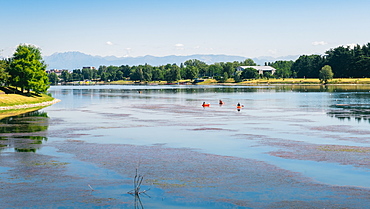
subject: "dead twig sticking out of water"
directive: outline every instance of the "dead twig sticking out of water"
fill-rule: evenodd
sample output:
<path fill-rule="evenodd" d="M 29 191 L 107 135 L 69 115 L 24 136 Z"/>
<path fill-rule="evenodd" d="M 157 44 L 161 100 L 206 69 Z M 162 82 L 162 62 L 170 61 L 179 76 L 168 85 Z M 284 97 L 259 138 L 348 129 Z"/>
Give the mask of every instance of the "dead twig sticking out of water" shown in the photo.
<path fill-rule="evenodd" d="M 128 192 L 128 193 L 134 195 L 138 195 L 146 192 L 149 190 L 146 190 L 140 191 L 141 186 L 144 176 L 143 176 L 139 174 L 138 173 L 138 169 L 136 169 L 136 173 L 134 177 L 134 189 Z"/>
<path fill-rule="evenodd" d="M 136 209 L 144 209 L 143 205 L 140 198 L 140 194 L 144 194 L 150 197 L 145 193 L 151 189 L 140 191 L 140 190 L 142 182 L 143 182 L 144 176 L 140 175 L 138 172 L 138 168 L 136 168 L 136 174 L 135 174 L 133 183 L 135 188 L 127 193 L 135 196 L 135 200 L 134 207 Z"/>

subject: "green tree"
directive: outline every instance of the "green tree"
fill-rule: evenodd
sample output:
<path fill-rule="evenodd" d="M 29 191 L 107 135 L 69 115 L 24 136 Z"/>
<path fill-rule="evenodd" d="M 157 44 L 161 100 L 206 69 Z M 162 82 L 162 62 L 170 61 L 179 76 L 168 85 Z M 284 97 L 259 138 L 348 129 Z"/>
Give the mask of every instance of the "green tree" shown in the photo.
<path fill-rule="evenodd" d="M 302 55 L 294 62 L 291 68 L 291 71 L 296 73 L 298 77 L 314 78 L 318 78 L 320 69 L 324 66 L 325 59 L 322 56 L 318 55 Z"/>
<path fill-rule="evenodd" d="M 152 81 L 152 73 L 153 67 L 147 64 L 146 63 L 143 67 L 143 76 L 145 81 Z"/>
<path fill-rule="evenodd" d="M 52 72 L 53 73 L 48 74 L 48 78 L 51 84 L 56 85 L 58 82 L 58 77 L 56 73 Z"/>
<path fill-rule="evenodd" d="M 244 61 L 240 63 L 240 65 L 245 66 L 256 66 L 257 64 L 251 59 L 248 59 L 244 60 Z"/>
<path fill-rule="evenodd" d="M 72 77 L 73 81 L 82 81 L 84 80 L 82 72 L 80 69 L 76 69 L 72 71 Z"/>
<path fill-rule="evenodd" d="M 129 77 L 131 73 L 131 67 L 127 65 L 121 65 L 119 68 L 119 70 L 123 73 L 123 77 Z"/>
<path fill-rule="evenodd" d="M 122 76 L 124 75 L 122 71 L 117 71 L 116 74 L 116 79 L 119 80 L 123 80 L 124 77 Z"/>
<path fill-rule="evenodd" d="M 196 59 L 191 59 L 193 60 L 188 60 L 184 62 L 184 63 L 186 67 L 193 66 L 197 68 L 200 75 L 205 76 L 207 72 L 208 65 L 204 62 Z"/>
<path fill-rule="evenodd" d="M 253 79 L 258 78 L 259 75 L 257 70 L 253 68 L 247 68 L 243 70 L 241 74 L 241 78 L 246 79 Z"/>
<path fill-rule="evenodd" d="M 337 77 L 345 78 L 346 77 L 352 77 L 351 69 L 352 69 L 354 60 L 353 53 L 349 47 L 348 47 L 341 46 L 334 49 L 332 49 L 326 52 L 327 56 L 326 57 L 327 61 L 326 63 L 331 66 L 334 71 L 335 69 L 335 73 Z"/>
<path fill-rule="evenodd" d="M 243 80 L 241 76 L 242 71 L 241 73 L 241 71 L 237 71 L 236 73 L 235 71 L 234 79 L 236 83 L 242 82 Z"/>
<path fill-rule="evenodd" d="M 8 81 L 9 77 L 9 75 L 7 71 L 8 66 L 8 62 L 5 60 L 0 60 L 0 85 L 6 85 Z"/>
<path fill-rule="evenodd" d="M 319 74 L 319 78 L 321 82 L 324 82 L 324 84 L 327 84 L 328 80 L 332 79 L 334 75 L 332 71 L 332 70 L 331 66 L 327 65 L 326 65 L 320 70 Z"/>
<path fill-rule="evenodd" d="M 176 81 L 181 79 L 180 69 L 181 71 L 180 67 L 175 64 L 174 64 L 172 65 L 171 65 L 170 69 L 167 69 L 165 73 L 165 79 L 169 82 L 171 82 Z"/>
<path fill-rule="evenodd" d="M 164 77 L 163 70 L 159 69 L 161 68 L 155 67 L 152 72 L 152 80 L 155 81 L 159 81 L 164 80 Z"/>
<path fill-rule="evenodd" d="M 292 76 L 291 68 L 294 62 L 295 61 L 278 61 L 271 63 L 266 63 L 270 66 L 274 67 L 276 70 L 276 72 L 274 74 L 275 77 L 280 78 L 287 78 Z"/>
<path fill-rule="evenodd" d="M 68 82 L 72 81 L 72 74 L 67 70 L 63 70 L 61 74 L 61 78 L 64 82 Z"/>
<path fill-rule="evenodd" d="M 198 77 L 198 75 L 199 73 L 197 68 L 193 66 L 189 66 L 187 67 L 186 68 L 185 73 L 185 77 L 186 79 L 190 79 L 193 80 L 194 78 Z"/>
<path fill-rule="evenodd" d="M 223 68 L 223 75 L 225 75 L 226 72 L 228 76 L 227 76 L 228 78 L 233 76 L 234 74 L 236 69 L 235 68 L 233 63 L 229 62 L 225 63 L 221 63 L 221 65 Z M 222 76 L 224 77 L 226 76 Z"/>
<path fill-rule="evenodd" d="M 221 74 L 223 70 L 223 69 L 220 63 L 217 63 L 210 65 L 208 68 L 209 73 L 211 77 L 217 76 L 221 76 Z"/>
<path fill-rule="evenodd" d="M 81 72 L 84 80 L 91 80 L 93 75 L 92 69 L 88 68 L 83 68 Z"/>
<path fill-rule="evenodd" d="M 143 71 L 141 67 L 137 67 L 134 72 L 130 75 L 131 80 L 135 81 L 139 80 L 140 82 L 144 80 L 144 76 Z"/>
<path fill-rule="evenodd" d="M 45 65 L 41 55 L 40 49 L 36 47 L 31 45 L 21 44 L 17 48 L 13 56 L 10 60 L 9 68 L 10 80 L 10 84 L 17 87 L 21 87 L 22 91 L 27 90 L 29 93 L 31 89 L 36 93 L 42 93 L 46 92 L 49 87 L 49 82 L 47 74 L 45 71 L 47 66 Z"/>
<path fill-rule="evenodd" d="M 224 72 L 222 77 L 220 77 L 219 82 L 221 83 L 225 83 L 228 79 L 229 77 L 227 72 Z"/>

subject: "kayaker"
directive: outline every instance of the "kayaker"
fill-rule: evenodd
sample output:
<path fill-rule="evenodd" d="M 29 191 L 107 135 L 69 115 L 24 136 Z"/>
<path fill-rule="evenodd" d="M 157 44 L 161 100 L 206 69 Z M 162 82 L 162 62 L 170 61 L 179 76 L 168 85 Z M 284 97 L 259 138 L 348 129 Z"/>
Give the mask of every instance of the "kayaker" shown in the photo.
<path fill-rule="evenodd" d="M 204 101 L 202 105 L 204 107 L 209 107 L 210 106 L 209 102 L 207 105 Z"/>

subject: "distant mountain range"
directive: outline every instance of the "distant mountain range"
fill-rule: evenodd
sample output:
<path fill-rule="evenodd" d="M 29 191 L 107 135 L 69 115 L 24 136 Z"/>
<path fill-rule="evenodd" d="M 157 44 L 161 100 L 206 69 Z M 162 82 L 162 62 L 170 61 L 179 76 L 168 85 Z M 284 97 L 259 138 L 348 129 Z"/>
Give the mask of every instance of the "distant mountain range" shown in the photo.
<path fill-rule="evenodd" d="M 203 55 L 175 56 L 175 55 L 160 57 L 150 56 L 150 55 L 139 57 L 121 57 L 109 56 L 105 57 L 88 55 L 80 52 L 65 52 L 63 53 L 55 53 L 49 56 L 45 56 L 44 59 L 45 63 L 48 65 L 47 69 L 66 69 L 71 70 L 76 69 L 80 69 L 83 67 L 95 67 L 97 68 L 102 65 L 108 66 L 111 65 L 116 66 L 127 65 L 131 66 L 136 65 L 141 65 L 148 64 L 153 66 L 157 66 L 175 63 L 179 65 L 187 60 L 193 59 L 197 59 L 206 63 L 211 64 L 220 62 L 224 62 L 243 61 L 248 58 L 240 56 L 220 55 Z M 299 56 L 286 56 L 277 58 L 269 57 L 265 57 L 251 58 L 259 65 L 264 65 L 265 62 L 272 62 L 278 60 L 296 60 Z"/>

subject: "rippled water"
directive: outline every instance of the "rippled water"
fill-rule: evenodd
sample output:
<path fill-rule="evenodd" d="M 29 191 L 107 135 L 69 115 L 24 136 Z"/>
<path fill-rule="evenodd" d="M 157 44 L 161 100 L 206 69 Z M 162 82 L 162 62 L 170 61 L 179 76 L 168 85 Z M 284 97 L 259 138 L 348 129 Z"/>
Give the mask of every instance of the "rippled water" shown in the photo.
<path fill-rule="evenodd" d="M 109 144 L 157 146 L 168 148 L 187 148 L 198 152 L 220 156 L 227 156 L 253 160 L 271 165 L 284 170 L 299 174 L 321 184 L 328 185 L 358 187 L 370 189 L 369 171 L 370 147 L 370 88 L 362 86 L 260 86 L 245 87 L 225 86 L 127 86 L 113 85 L 111 86 L 58 86 L 50 88 L 50 93 L 61 102 L 34 113 L 1 120 L 2 156 L 10 153 L 29 151 L 36 154 L 63 157 L 68 164 L 69 171 L 77 175 L 83 175 L 87 173 L 106 173 L 109 179 L 122 178 L 131 179 L 130 175 L 123 177 L 116 173 L 75 159 L 68 154 L 51 148 L 54 143 L 76 140 L 102 145 Z M 159 198 L 166 190 L 153 188 L 152 194 L 154 198 L 145 202 L 159 208 L 158 204 L 170 204 L 175 208 L 174 199 L 169 198 L 167 203 Z M 221 208 L 231 207 L 228 200 L 216 207 L 212 201 L 207 205 L 186 203 L 180 207 Z M 112 187 L 99 189 L 103 191 L 118 192 Z M 239 111 L 236 107 L 237 102 L 245 106 Z M 210 103 L 210 107 L 201 107 L 202 102 Z M 219 100 L 225 101 L 225 105 L 218 105 Z M 3 167 L 0 172 L 6 172 L 9 168 Z M 284 200 L 282 195 L 278 200 Z M 361 163 L 357 161 L 361 156 Z"/>

